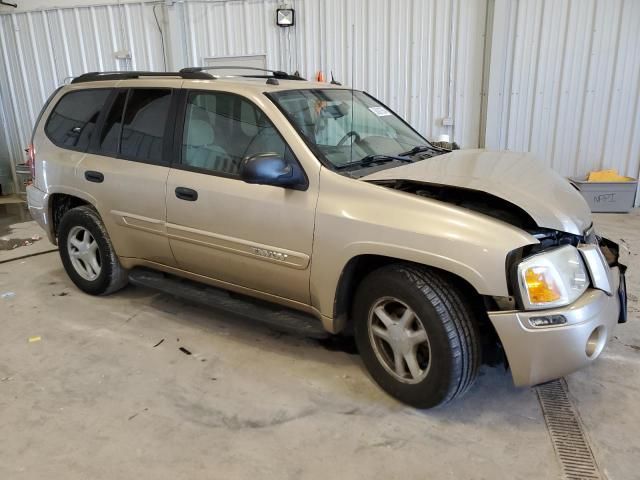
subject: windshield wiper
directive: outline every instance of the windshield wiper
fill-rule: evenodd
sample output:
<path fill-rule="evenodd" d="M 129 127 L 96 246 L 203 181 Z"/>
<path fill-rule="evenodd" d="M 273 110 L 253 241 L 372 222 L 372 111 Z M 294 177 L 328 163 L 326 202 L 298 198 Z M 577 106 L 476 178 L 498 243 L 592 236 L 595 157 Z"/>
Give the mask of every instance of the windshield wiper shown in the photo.
<path fill-rule="evenodd" d="M 430 144 L 425 145 L 421 145 L 414 147 L 408 151 L 397 154 L 400 156 L 411 156 L 423 152 L 430 150 L 449 152 L 450 150 Z"/>
<path fill-rule="evenodd" d="M 377 154 L 375 155 L 368 155 L 357 161 L 344 164 L 336 167 L 338 169 L 342 169 L 352 167 L 363 167 L 372 164 L 377 163 L 375 164 L 385 163 L 393 161 L 400 161 L 410 163 L 414 161 L 406 156 L 398 155 L 393 155 Z"/>

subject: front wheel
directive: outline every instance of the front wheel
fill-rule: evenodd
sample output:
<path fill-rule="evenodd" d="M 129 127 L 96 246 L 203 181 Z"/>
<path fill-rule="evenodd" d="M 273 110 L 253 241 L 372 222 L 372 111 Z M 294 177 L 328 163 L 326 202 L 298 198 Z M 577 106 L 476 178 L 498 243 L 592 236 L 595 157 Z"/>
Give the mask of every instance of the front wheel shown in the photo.
<path fill-rule="evenodd" d="M 105 228 L 97 212 L 91 206 L 80 206 L 67 211 L 62 218 L 58 231 L 58 242 L 60 257 L 67 273 L 76 286 L 85 292 L 94 295 L 104 295 L 114 292 L 127 284 L 128 278 L 127 273 L 120 264 Z"/>
<path fill-rule="evenodd" d="M 355 337 L 359 352 L 367 369 L 377 383 L 387 392 L 404 403 L 420 408 L 429 408 L 448 402 L 461 395 L 471 386 L 477 376 L 480 362 L 480 349 L 477 330 L 470 308 L 457 288 L 442 276 L 425 268 L 398 264 L 381 268 L 368 275 L 360 284 L 354 302 Z"/>

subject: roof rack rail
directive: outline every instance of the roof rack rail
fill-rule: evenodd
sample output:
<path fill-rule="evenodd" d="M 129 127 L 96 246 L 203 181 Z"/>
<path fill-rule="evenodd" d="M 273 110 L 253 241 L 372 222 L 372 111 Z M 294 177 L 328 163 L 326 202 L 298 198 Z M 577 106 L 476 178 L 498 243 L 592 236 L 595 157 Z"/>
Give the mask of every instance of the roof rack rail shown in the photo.
<path fill-rule="evenodd" d="M 70 83 L 80 83 L 98 81 L 117 80 L 134 79 L 144 77 L 179 77 L 185 79 L 215 79 L 212 75 L 205 72 L 196 71 L 192 72 L 162 72 L 140 71 L 106 71 L 104 72 L 92 72 L 86 73 L 74 78 Z"/>
<path fill-rule="evenodd" d="M 270 73 L 270 76 L 264 75 L 238 75 L 242 77 L 259 78 L 271 78 L 287 80 L 307 80 L 299 75 L 289 74 L 283 71 L 273 70 L 263 68 L 244 66 L 221 66 L 189 67 L 183 68 L 178 72 L 185 74 L 189 74 L 204 73 L 208 70 L 242 70 L 262 72 Z"/>

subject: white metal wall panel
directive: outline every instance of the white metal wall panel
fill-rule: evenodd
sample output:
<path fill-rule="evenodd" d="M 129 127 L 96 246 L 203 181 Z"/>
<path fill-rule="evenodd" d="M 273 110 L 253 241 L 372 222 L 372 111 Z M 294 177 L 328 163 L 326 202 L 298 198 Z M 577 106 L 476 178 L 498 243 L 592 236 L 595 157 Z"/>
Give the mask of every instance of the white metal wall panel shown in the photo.
<path fill-rule="evenodd" d="M 0 137 L 0 155 L 7 155 L 14 164 L 24 162 L 23 149 L 28 142 L 33 124 L 45 100 L 53 90 L 67 79 L 88 71 L 138 69 L 163 70 L 163 59 L 159 32 L 153 16 L 153 5 L 138 3 L 56 9 L 0 15 L 0 77 L 1 107 L 4 113 L 4 138 Z M 113 53 L 119 50 L 128 50 L 131 54 L 131 60 L 118 60 Z"/>
<path fill-rule="evenodd" d="M 181 17 L 181 32 L 165 32 L 166 36 L 185 46 L 180 58 L 173 58 L 173 66 L 203 64 L 206 57 L 253 55 L 265 54 L 269 67 L 299 72 L 312 79 L 318 70 L 333 72 L 338 81 L 367 90 L 404 116 L 423 133 L 433 139 L 445 133 L 465 147 L 478 146 L 486 1 L 454 0 L 296 0 L 290 3 L 296 10 L 296 28 L 280 28 L 275 25 L 275 13 L 280 0 L 221 0 L 178 3 L 170 8 Z M 22 150 L 38 112 L 49 93 L 66 79 L 87 71 L 134 69 L 164 70 L 160 38 L 153 14 L 154 7 L 162 25 L 168 11 L 164 4 L 124 3 L 47 10 L 0 15 L 0 60 L 5 67 L 0 74 L 0 86 L 7 123 L 6 140 L 12 161 L 22 162 Z M 131 52 L 130 62 L 116 59 L 113 52 L 125 49 Z M 442 120 L 451 118 L 454 126 L 444 126 Z"/>
<path fill-rule="evenodd" d="M 289 3 L 296 9 L 296 28 L 275 27 L 275 12 L 280 0 L 238 0 L 194 1 L 173 4 L 132 2 L 121 3 L 105 0 L 105 5 L 57 8 L 0 15 L 0 102 L 3 131 L 0 137 L 0 156 L 19 164 L 34 120 L 47 95 L 67 78 L 91 70 L 164 69 L 161 39 L 154 17 L 154 8 L 165 31 L 167 54 L 174 66 L 202 64 L 206 57 L 250 55 L 266 55 L 269 67 L 299 72 L 311 79 L 319 69 L 348 85 L 368 90 L 410 120 L 422 132 L 433 139 L 445 133 L 465 147 L 477 146 L 482 135 L 488 147 L 532 151 L 563 175 L 583 174 L 592 168 L 610 167 L 637 178 L 640 166 L 640 48 L 636 31 L 640 22 L 640 2 L 632 0 L 293 0 Z M 487 1 L 495 5 L 489 20 L 491 55 L 487 68 L 487 119 L 481 118 L 480 100 L 483 66 Z M 131 60 L 118 60 L 113 53 L 119 50 L 131 51 Z M 178 23 L 171 19 L 171 10 L 180 14 Z M 454 126 L 443 126 L 444 118 L 450 118 Z"/>
<path fill-rule="evenodd" d="M 186 2 L 184 19 L 188 38 L 188 57 L 192 65 L 200 65 L 206 57 L 266 54 L 269 67 L 299 72 L 310 79 L 320 70 L 328 77 L 332 70 L 337 80 L 372 93 L 408 119 L 418 130 L 432 138 L 446 133 L 465 146 L 478 146 L 481 80 L 486 6 L 486 1 L 442 0 L 298 0 L 291 2 L 296 11 L 296 28 L 280 28 L 275 25 L 275 12 L 280 2 L 276 0 L 246 0 L 217 2 Z M 442 126 L 442 120 L 451 117 L 454 127 Z"/>
<path fill-rule="evenodd" d="M 486 140 L 487 147 L 532 152 L 563 175 L 583 175 L 592 169 L 615 168 L 623 174 L 638 178 L 640 165 L 640 112 L 638 102 L 640 91 L 640 43 L 637 38 L 640 21 L 640 3 L 636 0 L 496 0 L 491 55 Z"/>
<path fill-rule="evenodd" d="M 287 63 L 288 48 L 285 44 L 287 36 L 291 34 L 290 30 L 280 28 L 275 25 L 275 13 L 279 3 L 273 0 L 247 0 L 245 1 L 193 1 L 185 3 L 184 26 L 188 39 L 186 56 L 189 60 L 185 63 L 192 66 L 204 64 L 203 59 L 209 57 L 239 56 L 246 55 L 266 55 L 268 65 L 272 68 L 288 68 Z"/>

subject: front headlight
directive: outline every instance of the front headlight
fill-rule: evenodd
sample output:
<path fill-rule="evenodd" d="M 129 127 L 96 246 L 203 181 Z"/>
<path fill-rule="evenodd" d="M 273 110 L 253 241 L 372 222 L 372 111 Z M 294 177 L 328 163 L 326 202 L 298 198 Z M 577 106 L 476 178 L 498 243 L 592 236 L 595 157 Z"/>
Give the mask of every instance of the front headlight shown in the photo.
<path fill-rule="evenodd" d="M 582 295 L 588 286 L 589 282 L 586 269 L 579 252 L 576 248 L 570 245 L 566 245 L 527 258 L 518 265 L 518 280 L 522 299 L 525 309 L 529 310 L 542 309 L 564 306 L 572 303 Z"/>

